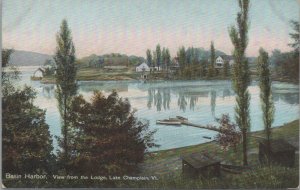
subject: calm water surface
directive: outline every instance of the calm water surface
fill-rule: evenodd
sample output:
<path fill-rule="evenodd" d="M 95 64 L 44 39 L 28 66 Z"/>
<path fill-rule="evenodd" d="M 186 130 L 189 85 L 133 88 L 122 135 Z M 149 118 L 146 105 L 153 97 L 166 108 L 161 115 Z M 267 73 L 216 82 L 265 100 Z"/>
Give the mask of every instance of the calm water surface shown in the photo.
<path fill-rule="evenodd" d="M 136 115 L 140 120 L 148 120 L 150 123 L 150 129 L 158 129 L 154 137 L 157 144 L 162 145 L 158 148 L 152 149 L 151 151 L 182 147 L 211 141 L 202 137 L 207 136 L 214 137 L 217 133 L 209 130 L 195 128 L 188 126 L 170 126 L 156 125 L 156 120 L 174 117 L 178 115 L 186 117 L 192 122 L 203 125 L 215 123 L 215 118 L 227 113 L 234 119 L 234 114 L 235 98 L 232 90 L 230 81 L 209 81 L 199 80 L 197 81 L 162 81 L 144 84 L 139 82 L 119 81 L 107 81 L 79 82 L 79 93 L 84 95 L 84 97 L 89 99 L 92 95 L 94 90 L 98 90 L 107 95 L 113 90 L 117 90 L 121 97 L 128 98 L 133 108 L 137 110 Z M 42 84 L 37 81 L 30 81 L 30 77 L 36 68 L 34 67 L 21 67 L 21 79 L 18 83 L 21 85 L 26 84 L 32 86 L 38 94 L 34 103 L 43 109 L 46 109 L 46 121 L 49 125 L 51 134 L 61 136 L 60 121 L 60 117 L 54 93 L 55 91 L 55 85 L 51 84 Z M 279 126 L 299 118 L 299 89 L 298 85 L 278 82 L 274 82 L 272 88 L 276 111 L 273 127 Z M 255 80 L 248 89 L 251 95 L 250 109 L 251 123 L 251 131 L 263 130 L 262 112 L 260 107 L 259 88 Z M 57 149 L 57 143 L 54 138 L 54 145 Z"/>

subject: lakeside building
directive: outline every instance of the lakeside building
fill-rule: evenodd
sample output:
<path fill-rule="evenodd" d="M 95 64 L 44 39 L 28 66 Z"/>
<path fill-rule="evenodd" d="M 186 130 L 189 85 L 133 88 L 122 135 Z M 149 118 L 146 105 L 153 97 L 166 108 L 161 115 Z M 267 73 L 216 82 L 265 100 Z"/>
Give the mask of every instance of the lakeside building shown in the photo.
<path fill-rule="evenodd" d="M 142 63 L 138 66 L 136 68 L 136 72 L 149 72 L 151 68 L 144 62 L 145 63 Z"/>

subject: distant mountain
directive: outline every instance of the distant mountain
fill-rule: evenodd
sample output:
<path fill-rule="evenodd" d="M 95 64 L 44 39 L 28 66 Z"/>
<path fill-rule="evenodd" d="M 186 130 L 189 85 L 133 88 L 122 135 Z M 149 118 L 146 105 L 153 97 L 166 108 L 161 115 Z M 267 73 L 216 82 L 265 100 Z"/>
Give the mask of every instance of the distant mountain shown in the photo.
<path fill-rule="evenodd" d="M 13 54 L 11 56 L 10 60 L 10 64 L 16 66 L 40 66 L 44 64 L 47 59 L 53 60 L 53 57 L 50 55 L 33 52 L 28 51 L 14 50 Z"/>

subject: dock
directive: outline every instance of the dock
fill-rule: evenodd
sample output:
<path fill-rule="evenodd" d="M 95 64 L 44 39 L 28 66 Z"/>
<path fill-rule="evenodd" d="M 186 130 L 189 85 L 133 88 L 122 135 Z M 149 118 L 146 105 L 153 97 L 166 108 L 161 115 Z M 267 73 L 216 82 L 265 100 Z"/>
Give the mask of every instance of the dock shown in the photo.
<path fill-rule="evenodd" d="M 215 127 L 212 127 L 204 126 L 196 124 L 186 121 L 182 121 L 181 124 L 184 125 L 195 127 L 205 129 L 214 131 L 219 132 L 221 132 L 221 130 Z"/>
<path fill-rule="evenodd" d="M 218 132 L 222 132 L 219 128 L 211 126 L 212 127 L 206 126 L 204 126 L 192 123 L 187 120 L 189 119 L 180 116 L 176 116 L 176 118 L 171 118 L 163 120 L 159 120 L 158 119 L 157 124 L 161 124 L 172 125 L 172 122 L 176 122 L 176 125 L 185 125 L 194 127 L 199 128 L 210 130 Z M 163 123 L 164 122 L 166 123 Z M 178 124 L 179 123 L 181 124 Z"/>

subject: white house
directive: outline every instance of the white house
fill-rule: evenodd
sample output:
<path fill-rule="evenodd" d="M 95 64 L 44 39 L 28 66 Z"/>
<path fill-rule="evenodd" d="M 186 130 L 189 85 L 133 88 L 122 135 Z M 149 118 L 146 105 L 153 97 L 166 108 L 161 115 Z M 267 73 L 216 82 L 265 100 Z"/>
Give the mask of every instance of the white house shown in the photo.
<path fill-rule="evenodd" d="M 228 61 L 229 63 L 230 68 L 234 63 L 233 57 L 232 56 L 222 55 L 223 56 L 218 56 L 216 59 L 215 64 L 215 68 L 218 69 L 222 69 L 224 67 L 225 61 Z"/>
<path fill-rule="evenodd" d="M 34 71 L 33 76 L 36 77 L 43 77 L 45 71 L 41 68 L 38 68 L 38 69 Z"/>
<path fill-rule="evenodd" d="M 136 67 L 136 72 L 149 72 L 150 70 L 150 68 L 145 62 Z"/>

